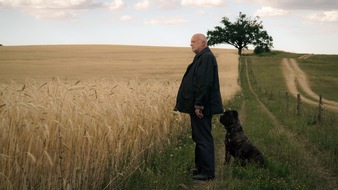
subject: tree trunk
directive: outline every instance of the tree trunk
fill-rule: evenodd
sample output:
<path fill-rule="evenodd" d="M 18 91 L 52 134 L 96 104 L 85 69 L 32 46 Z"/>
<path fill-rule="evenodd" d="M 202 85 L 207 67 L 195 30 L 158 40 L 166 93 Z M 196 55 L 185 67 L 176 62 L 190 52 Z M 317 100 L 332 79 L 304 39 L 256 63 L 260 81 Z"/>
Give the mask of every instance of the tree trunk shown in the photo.
<path fill-rule="evenodd" d="M 242 53 L 242 48 L 238 48 L 238 55 L 241 55 Z"/>

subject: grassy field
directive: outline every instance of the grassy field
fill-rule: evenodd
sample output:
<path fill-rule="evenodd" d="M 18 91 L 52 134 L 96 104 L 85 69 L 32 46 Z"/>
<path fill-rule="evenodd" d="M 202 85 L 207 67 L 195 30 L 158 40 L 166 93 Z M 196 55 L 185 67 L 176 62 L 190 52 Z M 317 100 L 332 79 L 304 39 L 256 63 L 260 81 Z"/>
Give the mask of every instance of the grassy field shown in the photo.
<path fill-rule="evenodd" d="M 301 114 L 297 116 L 297 103 L 295 97 L 289 96 L 287 102 L 285 94 L 287 90 L 281 67 L 281 59 L 292 58 L 298 61 L 302 70 L 308 74 L 312 90 L 330 100 L 337 101 L 336 97 L 338 93 L 337 56 L 313 55 L 305 59 L 298 59 L 303 55 L 280 52 L 265 56 L 244 56 L 240 58 L 239 72 L 237 72 L 238 60 L 235 50 L 214 49 L 219 65 L 222 94 L 226 109 L 230 108 L 238 110 L 245 131 L 250 139 L 265 155 L 268 162 L 266 168 L 258 168 L 254 165 L 242 167 L 233 164 L 223 165 L 224 155 L 224 129 L 215 116 L 213 122 L 216 153 L 216 179 L 209 182 L 200 182 L 191 180 L 191 170 L 193 166 L 194 146 L 191 139 L 189 125 L 186 115 L 171 112 L 181 77 L 194 55 L 189 48 L 111 46 L 24 46 L 20 47 L 0 47 L 0 189 L 338 189 L 338 139 L 337 112 L 324 109 L 319 122 L 317 106 L 301 103 Z M 237 83 L 237 75 L 240 79 L 241 92 Z"/>
<path fill-rule="evenodd" d="M 177 135 L 189 133 L 186 117 L 173 115 L 172 112 L 179 83 L 186 68 L 194 56 L 190 48 L 144 47 L 122 46 L 23 46 L 19 47 L 0 47 L 0 145 L 0 189 L 115 189 L 123 187 L 133 173 L 137 171 L 159 152 L 169 145 L 178 143 Z M 231 97 L 239 88 L 236 77 L 239 73 L 226 70 L 230 67 L 237 67 L 237 56 L 234 50 L 215 49 L 214 52 L 219 62 L 220 74 L 223 98 Z"/>
<path fill-rule="evenodd" d="M 299 59 L 300 65 L 303 70 L 308 73 L 311 84 L 312 87 L 317 94 L 321 94 L 328 99 L 338 102 L 338 79 L 337 81 L 338 75 L 338 70 L 337 66 L 338 60 L 338 55 L 313 55 L 306 59 Z"/>
<path fill-rule="evenodd" d="M 145 46 L 124 46 L 102 45 L 69 45 L 59 46 L 3 46 L 0 50 L 0 82 L 5 83 L 12 81 L 23 84 L 29 81 L 39 82 L 42 84 L 55 78 L 76 82 L 79 81 L 87 82 L 106 80 L 124 80 L 122 81 L 135 80 L 140 81 L 151 80 L 176 82 L 180 81 L 187 67 L 191 62 L 194 56 L 190 48 Z M 236 50 L 218 49 L 212 49 L 219 62 L 219 72 L 221 78 L 222 96 L 228 98 L 240 89 L 236 82 L 238 76 L 238 72 L 231 72 L 238 64 L 232 64 L 237 62 L 238 57 Z"/>
<path fill-rule="evenodd" d="M 232 99 L 226 102 L 225 107 L 239 110 L 240 116 L 244 129 L 251 140 L 265 155 L 268 163 L 265 168 L 257 168 L 254 164 L 243 167 L 238 166 L 233 163 L 229 165 L 223 165 L 224 157 L 224 130 L 215 117 L 213 133 L 216 145 L 216 163 L 217 167 L 216 180 L 209 182 L 191 181 L 191 171 L 194 147 L 189 143 L 190 137 L 186 135 L 181 135 L 180 142 L 177 146 L 172 146 L 165 150 L 162 156 L 154 157 L 152 162 L 143 168 L 138 175 L 134 175 L 126 189 L 177 189 L 286 189 L 337 189 L 338 185 L 337 154 L 338 142 L 337 113 L 326 109 L 322 119 L 319 123 L 316 116 L 318 108 L 303 103 L 301 115 L 296 115 L 296 99 L 290 96 L 289 106 L 286 106 L 285 95 L 286 88 L 280 65 L 283 58 L 296 58 L 302 55 L 283 53 L 278 53 L 274 55 L 261 57 L 253 56 L 243 56 L 241 59 L 240 74 L 242 91 Z M 331 77 L 332 83 L 337 81 L 338 77 Z M 337 70 L 338 65 L 331 62 L 335 65 L 333 69 Z M 321 74 L 325 76 L 325 68 Z M 321 56 L 324 61 L 326 56 Z M 331 90 L 335 86 L 330 86 Z"/>
<path fill-rule="evenodd" d="M 144 80 L 144 79 L 175 80 L 179 80 L 187 65 L 191 60 L 193 55 L 189 48 L 177 48 L 155 47 L 112 46 L 106 45 L 67 45 L 63 46 L 16 46 L 9 47 L 5 46 L 0 48 L 0 61 L 1 65 L 0 77 L 0 81 L 7 82 L 11 79 L 17 81 L 25 81 L 28 79 L 49 81 L 52 77 L 57 77 L 62 79 L 75 80 L 97 80 L 102 78 L 130 79 L 138 78 Z"/>
<path fill-rule="evenodd" d="M 260 141 L 265 141 L 266 152 L 271 155 L 271 162 L 281 162 L 278 164 L 284 164 L 288 163 L 289 166 L 283 168 L 289 170 L 289 175 L 282 178 L 290 181 L 286 183 L 291 189 L 295 189 L 299 186 L 307 189 L 336 189 L 338 180 L 338 166 L 336 161 L 338 156 L 338 139 L 337 112 L 324 109 L 321 122 L 318 121 L 318 107 L 314 106 L 310 106 L 303 103 L 301 107 L 300 115 L 295 114 L 297 109 L 297 100 L 290 96 L 287 104 L 285 94 L 286 90 L 282 74 L 280 70 L 281 58 L 296 58 L 300 56 L 296 54 L 281 53 L 273 56 L 265 57 L 253 57 L 243 58 L 242 61 L 246 65 L 248 81 L 252 88 L 249 93 L 254 95 L 260 106 L 253 106 L 263 108 L 263 114 L 270 114 L 270 119 L 264 119 L 260 121 L 254 118 L 247 123 L 257 123 L 257 126 L 266 126 L 266 122 L 270 120 L 273 122 L 268 125 L 269 129 L 273 131 L 273 136 L 269 138 L 270 133 L 266 138 L 266 130 L 262 131 L 256 138 Z M 324 95 L 327 99 L 335 100 L 334 96 L 330 96 L 330 94 L 338 94 L 338 75 L 332 75 L 328 78 L 326 73 L 327 69 L 338 70 L 337 60 L 338 56 L 318 56 L 314 55 L 305 60 L 301 60 L 301 68 L 310 76 L 311 88 L 319 94 L 323 89 L 329 93 Z M 307 69 L 305 63 L 319 58 L 324 61 L 318 63 L 318 68 L 315 72 L 330 81 L 329 83 L 322 83 L 317 80 L 317 84 L 322 84 L 319 89 L 318 85 L 313 85 L 313 80 L 314 73 Z M 248 128 L 248 132 L 252 131 L 254 133 L 261 131 Z M 320 64 L 326 61 L 326 65 Z M 252 107 L 248 110 L 256 109 Z"/>

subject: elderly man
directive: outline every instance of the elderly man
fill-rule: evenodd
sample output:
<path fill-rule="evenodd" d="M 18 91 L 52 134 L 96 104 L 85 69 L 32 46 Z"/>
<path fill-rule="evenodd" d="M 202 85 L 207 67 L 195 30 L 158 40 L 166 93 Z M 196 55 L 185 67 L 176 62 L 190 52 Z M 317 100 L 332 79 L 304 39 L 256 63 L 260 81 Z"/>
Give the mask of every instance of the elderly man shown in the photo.
<path fill-rule="evenodd" d="M 196 171 L 194 176 L 193 174 L 193 179 L 198 180 L 209 180 L 215 178 L 214 140 L 211 133 L 212 123 L 212 115 L 222 113 L 223 111 L 222 101 L 219 84 L 218 70 L 217 61 L 208 46 L 206 37 L 202 34 L 194 34 L 191 39 L 191 43 L 192 51 L 196 54 L 192 62 L 188 67 L 184 75 L 177 95 L 177 99 L 175 109 L 176 110 L 190 115 L 192 132 L 192 138 L 195 143 L 195 163 Z"/>

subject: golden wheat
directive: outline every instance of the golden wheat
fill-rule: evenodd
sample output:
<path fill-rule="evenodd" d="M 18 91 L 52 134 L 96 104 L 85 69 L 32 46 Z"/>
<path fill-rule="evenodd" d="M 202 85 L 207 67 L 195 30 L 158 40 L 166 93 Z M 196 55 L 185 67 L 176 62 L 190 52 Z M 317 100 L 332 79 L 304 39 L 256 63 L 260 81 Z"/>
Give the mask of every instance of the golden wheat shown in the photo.
<path fill-rule="evenodd" d="M 155 149 L 161 149 L 164 143 L 168 143 L 168 133 L 176 134 L 187 129 L 179 127 L 184 125 L 173 125 L 176 121 L 171 112 L 177 90 L 178 84 L 174 82 L 143 81 L 142 83 L 136 80 L 124 81 L 116 81 L 74 82 L 56 79 L 42 84 L 34 83 L 28 83 L 23 86 L 14 82 L 0 86 L 1 97 L 0 102 L 0 129 L 1 139 L 0 180 L 1 188 L 18 189 L 54 189 L 58 188 L 81 189 L 101 188 L 103 184 L 107 184 L 109 189 L 125 178 L 142 163 Z"/>
<path fill-rule="evenodd" d="M 160 152 L 163 146 L 170 142 L 169 136 L 174 136 L 182 132 L 189 134 L 187 115 L 181 114 L 173 116 L 172 111 L 180 80 L 186 68 L 194 56 L 190 48 L 113 46 L 70 46 L 35 46 L 1 47 L 0 53 L 0 189 L 113 189 L 122 183 L 150 157 L 154 151 Z M 237 61 L 238 57 L 235 50 L 213 49 L 219 64 L 219 72 L 223 100 L 233 96 L 239 89 L 237 82 Z"/>

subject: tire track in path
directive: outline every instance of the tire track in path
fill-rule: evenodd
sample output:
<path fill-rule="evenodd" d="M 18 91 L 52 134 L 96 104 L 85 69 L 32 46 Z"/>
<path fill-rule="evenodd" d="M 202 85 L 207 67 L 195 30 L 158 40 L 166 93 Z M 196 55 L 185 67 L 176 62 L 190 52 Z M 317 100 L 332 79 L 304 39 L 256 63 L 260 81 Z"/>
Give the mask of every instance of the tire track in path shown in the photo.
<path fill-rule="evenodd" d="M 284 58 L 281 62 L 282 69 L 288 90 L 292 95 L 296 97 L 300 93 L 298 87 L 308 96 L 311 98 L 315 99 L 319 99 L 319 95 L 312 91 L 306 75 L 300 68 L 296 60 L 294 59 L 290 59 Z M 327 108 L 334 111 L 338 111 L 338 102 L 333 101 L 323 98 L 322 100 L 324 109 L 325 108 Z M 319 105 L 319 101 L 316 101 L 308 98 L 304 96 L 302 96 L 302 101 L 312 105 Z"/>
<path fill-rule="evenodd" d="M 306 59 L 312 56 L 312 54 L 307 54 L 300 56 L 299 59 Z"/>

